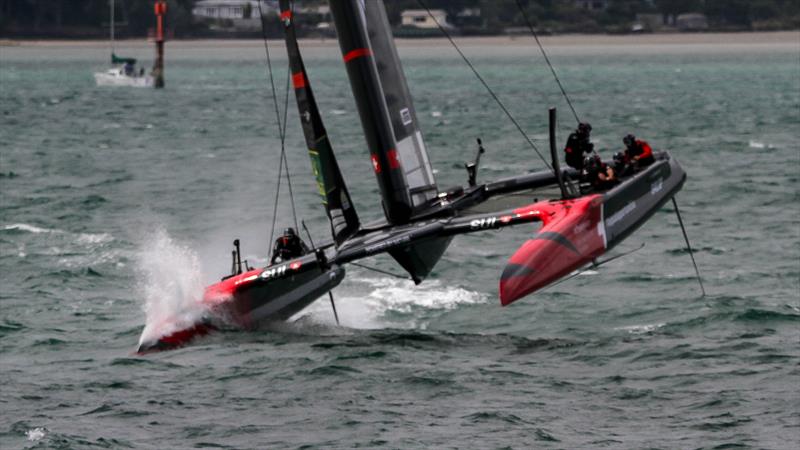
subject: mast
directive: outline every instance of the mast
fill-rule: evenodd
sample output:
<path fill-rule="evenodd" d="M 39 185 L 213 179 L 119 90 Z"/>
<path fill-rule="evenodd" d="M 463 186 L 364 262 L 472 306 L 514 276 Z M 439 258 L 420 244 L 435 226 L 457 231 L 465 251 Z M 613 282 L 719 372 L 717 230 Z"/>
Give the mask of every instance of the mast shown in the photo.
<path fill-rule="evenodd" d="M 115 0 L 110 0 L 110 43 L 112 58 L 112 65 L 113 63 L 113 58 L 115 51 L 114 45 L 115 37 Z"/>
<path fill-rule="evenodd" d="M 388 222 L 392 224 L 401 224 L 409 222 L 414 206 L 403 171 L 386 102 L 367 33 L 363 4 L 360 0 L 331 0 L 329 3 L 334 20 L 340 46 L 366 138 L 372 164 L 380 189 L 383 200 L 383 209 Z"/>
<path fill-rule="evenodd" d="M 313 172 L 316 178 L 318 190 L 322 198 L 330 223 L 334 241 L 339 245 L 358 231 L 360 223 L 337 162 L 312 91 L 296 38 L 293 15 L 289 0 L 279 0 L 281 22 L 284 26 L 287 52 L 292 76 L 292 80 L 302 126 L 308 149 Z"/>

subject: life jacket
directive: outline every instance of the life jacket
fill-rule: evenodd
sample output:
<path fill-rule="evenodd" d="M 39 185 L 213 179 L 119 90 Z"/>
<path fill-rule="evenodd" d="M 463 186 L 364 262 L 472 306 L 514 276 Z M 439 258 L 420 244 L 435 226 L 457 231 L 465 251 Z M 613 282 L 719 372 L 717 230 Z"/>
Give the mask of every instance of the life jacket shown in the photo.
<path fill-rule="evenodd" d="M 629 162 L 634 156 L 639 156 L 638 164 L 641 166 L 646 166 L 653 163 L 654 159 L 652 149 L 646 141 L 636 139 L 634 145 L 630 148 L 626 150 L 626 158 Z"/>
<path fill-rule="evenodd" d="M 275 263 L 280 259 L 280 261 L 286 261 L 301 256 L 307 252 L 307 249 L 298 235 L 285 235 L 280 237 L 276 240 L 274 245 L 272 262 Z"/>
<path fill-rule="evenodd" d="M 588 138 L 580 136 L 576 133 L 572 132 L 569 136 L 564 150 L 565 152 L 565 161 L 569 166 L 578 170 L 582 170 L 584 163 L 584 155 L 593 152 L 593 145 L 590 143 Z"/>
<path fill-rule="evenodd" d="M 653 151 L 649 144 L 645 141 L 641 140 L 637 140 L 636 143 L 641 149 L 639 161 L 640 165 L 648 165 L 654 162 Z"/>

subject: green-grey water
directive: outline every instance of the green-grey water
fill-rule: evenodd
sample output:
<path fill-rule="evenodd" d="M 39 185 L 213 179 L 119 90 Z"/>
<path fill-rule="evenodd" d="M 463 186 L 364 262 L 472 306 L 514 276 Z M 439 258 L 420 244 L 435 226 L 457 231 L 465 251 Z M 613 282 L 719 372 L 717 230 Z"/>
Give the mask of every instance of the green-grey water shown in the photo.
<path fill-rule="evenodd" d="M 335 292 L 341 325 L 336 327 L 327 302 L 318 301 L 292 323 L 251 332 L 225 331 L 175 351 L 141 357 L 133 355 L 148 309 L 152 317 L 183 310 L 204 287 L 229 271 L 231 240 L 241 238 L 246 259 L 256 264 L 266 263 L 280 146 L 261 46 L 231 45 L 167 46 L 167 88 L 161 91 L 95 87 L 91 72 L 103 70 L 107 49 L 82 45 L 0 47 L 0 272 L 0 448 L 600 448 L 795 448 L 800 439 L 800 164 L 800 39 L 781 45 L 716 44 L 681 47 L 575 46 L 551 48 L 552 60 L 580 115 L 593 124 L 596 145 L 606 157 L 621 147 L 621 137 L 630 131 L 678 157 L 690 177 L 677 197 L 709 295 L 701 297 L 673 209 L 665 207 L 617 250 L 643 249 L 505 308 L 499 306 L 497 284 L 506 259 L 536 230 L 534 226 L 457 238 L 429 280 L 419 286 L 353 266 Z M 487 149 L 478 178 L 486 180 L 542 168 L 542 163 L 450 47 L 429 42 L 400 49 L 440 187 L 466 183 L 463 162 L 472 157 L 479 136 Z M 545 64 L 529 41 L 500 46 L 469 45 L 464 51 L 543 152 L 547 150 L 547 106 L 559 107 L 561 140 L 575 124 Z M 361 216 L 379 218 L 378 192 L 337 46 L 312 46 L 304 56 L 336 152 Z M 287 150 L 298 214 L 318 237 L 329 231 L 312 178 L 293 98 L 289 98 Z M 271 43 L 282 103 L 287 62 L 278 42 Z M 290 225 L 292 215 L 288 196 L 280 196 L 278 227 Z M 399 272 L 389 259 L 377 258 L 369 264 Z"/>

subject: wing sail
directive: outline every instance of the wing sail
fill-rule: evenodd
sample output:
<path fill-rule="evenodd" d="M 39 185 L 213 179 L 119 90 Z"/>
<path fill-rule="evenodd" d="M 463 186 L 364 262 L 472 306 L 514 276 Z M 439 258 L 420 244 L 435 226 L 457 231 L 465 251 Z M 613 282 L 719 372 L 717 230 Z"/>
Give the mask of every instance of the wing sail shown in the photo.
<path fill-rule="evenodd" d="M 389 116 L 393 130 L 401 165 L 414 207 L 424 206 L 438 194 L 437 187 L 408 86 L 395 45 L 383 0 L 364 2 L 367 31 Z"/>
<path fill-rule="evenodd" d="M 334 240 L 338 245 L 357 232 L 360 226 L 359 219 L 345 184 L 315 100 L 299 49 L 289 0 L 280 0 L 281 17 L 285 30 L 286 45 L 292 76 L 292 80 L 304 134 L 309 151 L 312 169 L 330 221 Z"/>
<path fill-rule="evenodd" d="M 330 2 L 339 42 L 369 149 L 370 155 L 382 196 L 385 216 L 390 224 L 404 224 L 409 222 L 413 214 L 427 206 L 427 201 L 436 196 L 436 188 L 429 162 L 416 122 L 405 82 L 389 32 L 385 11 L 380 0 L 341 0 Z M 367 15 L 374 19 L 369 36 Z"/>

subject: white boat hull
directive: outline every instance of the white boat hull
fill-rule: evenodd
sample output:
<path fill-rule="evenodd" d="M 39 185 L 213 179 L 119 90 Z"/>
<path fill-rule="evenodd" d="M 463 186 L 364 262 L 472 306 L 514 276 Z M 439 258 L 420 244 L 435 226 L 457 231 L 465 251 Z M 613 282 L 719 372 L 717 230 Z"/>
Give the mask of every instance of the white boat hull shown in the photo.
<path fill-rule="evenodd" d="M 154 80 L 152 76 L 134 76 L 126 75 L 120 70 L 112 69 L 106 72 L 99 72 L 94 74 L 97 86 L 117 86 L 140 87 L 152 87 L 154 83 Z"/>

